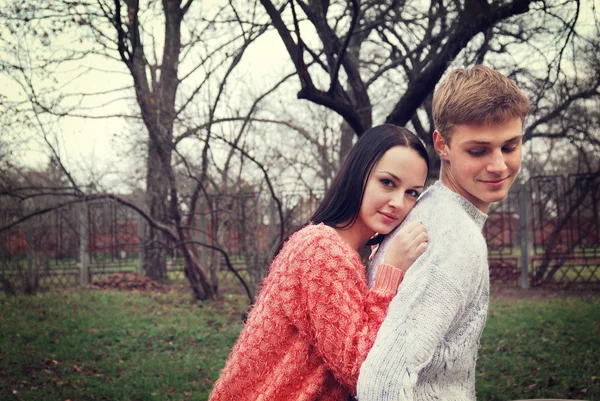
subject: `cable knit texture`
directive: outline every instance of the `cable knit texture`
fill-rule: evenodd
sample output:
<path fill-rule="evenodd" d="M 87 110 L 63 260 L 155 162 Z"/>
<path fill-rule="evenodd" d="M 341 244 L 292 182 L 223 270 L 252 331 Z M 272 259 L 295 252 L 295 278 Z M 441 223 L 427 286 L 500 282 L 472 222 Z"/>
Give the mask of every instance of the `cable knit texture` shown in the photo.
<path fill-rule="evenodd" d="M 356 383 L 360 367 L 373 343 L 377 331 L 385 316 L 385 312 L 399 285 L 403 275 L 401 270 L 388 265 L 380 265 L 371 290 L 367 284 L 365 267 L 356 251 L 341 239 L 335 230 L 323 224 L 306 226 L 291 236 L 271 265 L 259 296 L 210 396 L 210 401 L 271 401 L 346 400 L 350 391 L 355 394 Z"/>
<path fill-rule="evenodd" d="M 485 323 L 489 298 L 489 281 L 486 244 L 481 232 L 487 216 L 463 197 L 438 182 L 424 193 L 403 224 L 416 220 L 421 222 L 428 228 L 429 248 L 415 262 L 407 272 L 397 294 L 391 302 L 385 319 L 377 335 L 375 343 L 361 369 L 358 384 L 358 400 L 363 401 L 439 400 L 450 401 L 475 400 L 475 367 L 480 337 Z M 393 232 L 381 245 L 371 265 L 369 276 L 371 281 L 376 275 Z"/>

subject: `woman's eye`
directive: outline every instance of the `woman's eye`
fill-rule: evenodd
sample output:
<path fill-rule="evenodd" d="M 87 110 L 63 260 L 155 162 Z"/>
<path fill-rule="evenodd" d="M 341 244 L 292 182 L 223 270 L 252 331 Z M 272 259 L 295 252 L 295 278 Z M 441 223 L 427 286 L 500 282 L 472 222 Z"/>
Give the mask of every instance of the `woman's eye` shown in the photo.
<path fill-rule="evenodd" d="M 384 186 L 389 187 L 393 187 L 394 183 L 391 180 L 387 179 L 381 179 L 380 181 Z"/>
<path fill-rule="evenodd" d="M 418 191 L 414 190 L 410 190 L 406 192 L 410 195 L 408 196 L 410 196 L 416 199 L 420 196 L 420 193 Z"/>

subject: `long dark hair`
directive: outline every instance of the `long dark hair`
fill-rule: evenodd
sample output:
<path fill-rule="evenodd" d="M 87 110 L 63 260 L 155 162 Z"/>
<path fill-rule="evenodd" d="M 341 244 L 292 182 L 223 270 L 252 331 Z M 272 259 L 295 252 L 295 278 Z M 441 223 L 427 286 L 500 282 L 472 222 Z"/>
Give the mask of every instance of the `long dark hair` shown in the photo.
<path fill-rule="evenodd" d="M 391 124 L 383 124 L 374 127 L 365 132 L 354 145 L 325 195 L 322 201 L 310 220 L 314 224 L 322 223 L 335 228 L 344 229 L 353 225 L 358 217 L 368 179 L 375 165 L 388 149 L 397 146 L 403 146 L 414 150 L 426 163 L 429 171 L 429 159 L 426 149 L 420 139 L 408 129 Z"/>

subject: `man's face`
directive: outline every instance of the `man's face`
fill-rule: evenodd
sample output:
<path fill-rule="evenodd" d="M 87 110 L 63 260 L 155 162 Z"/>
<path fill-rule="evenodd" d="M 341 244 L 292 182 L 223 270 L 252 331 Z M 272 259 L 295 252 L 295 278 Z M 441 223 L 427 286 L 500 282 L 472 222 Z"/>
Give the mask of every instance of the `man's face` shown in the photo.
<path fill-rule="evenodd" d="M 470 201 L 482 212 L 487 213 L 490 203 L 500 201 L 506 196 L 520 169 L 522 150 L 522 122 L 519 117 L 496 125 L 455 125 L 451 138 L 449 146 L 438 132 L 434 132 L 434 145 L 444 164 L 441 179 L 444 184 Z"/>

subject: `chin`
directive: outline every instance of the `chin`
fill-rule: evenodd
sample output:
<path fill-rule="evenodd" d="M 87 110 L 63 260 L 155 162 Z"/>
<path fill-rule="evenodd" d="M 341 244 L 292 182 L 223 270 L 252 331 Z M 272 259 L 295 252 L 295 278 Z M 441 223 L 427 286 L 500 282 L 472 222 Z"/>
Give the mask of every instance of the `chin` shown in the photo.
<path fill-rule="evenodd" d="M 484 201 L 489 203 L 494 202 L 498 202 L 504 199 L 508 194 L 510 189 L 510 185 L 494 190 L 482 190 L 476 191 L 477 195 L 476 197 Z"/>
<path fill-rule="evenodd" d="M 397 227 L 397 225 L 393 226 L 383 225 L 379 227 L 376 227 L 374 231 L 377 233 L 379 233 L 381 235 L 386 235 L 390 233 L 393 229 Z"/>
<path fill-rule="evenodd" d="M 492 203 L 499 202 L 506 198 L 507 194 L 508 196 L 508 191 L 502 191 L 482 197 L 483 200 L 488 203 Z"/>
<path fill-rule="evenodd" d="M 375 232 L 381 235 L 385 235 L 389 234 L 392 230 L 392 228 L 386 227 L 381 227 L 377 229 L 376 228 Z"/>

